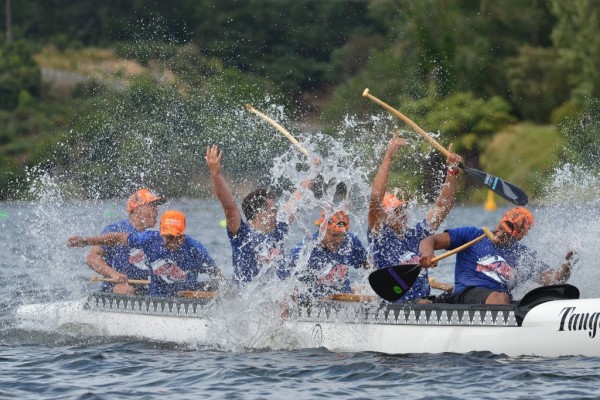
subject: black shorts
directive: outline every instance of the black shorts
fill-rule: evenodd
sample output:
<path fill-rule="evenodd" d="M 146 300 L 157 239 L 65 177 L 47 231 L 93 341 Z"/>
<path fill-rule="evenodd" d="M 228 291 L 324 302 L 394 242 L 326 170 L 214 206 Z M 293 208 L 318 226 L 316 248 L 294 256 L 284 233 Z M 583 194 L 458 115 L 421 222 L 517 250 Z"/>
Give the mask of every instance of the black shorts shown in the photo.
<path fill-rule="evenodd" d="M 449 302 L 453 304 L 485 304 L 487 299 L 490 294 L 496 292 L 493 290 L 488 288 L 478 287 L 472 287 L 474 286 L 466 288 L 461 292 L 452 296 Z"/>

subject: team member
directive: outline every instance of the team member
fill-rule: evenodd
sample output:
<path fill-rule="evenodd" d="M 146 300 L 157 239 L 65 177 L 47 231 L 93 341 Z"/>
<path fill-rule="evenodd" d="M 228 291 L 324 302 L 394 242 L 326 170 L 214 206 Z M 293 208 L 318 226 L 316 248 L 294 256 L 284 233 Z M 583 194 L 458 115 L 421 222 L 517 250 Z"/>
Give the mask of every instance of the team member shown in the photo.
<path fill-rule="evenodd" d="M 242 219 L 241 214 L 231 191 L 223 177 L 221 163 L 223 153 L 218 151 L 217 145 L 206 149 L 205 159 L 211 175 L 216 195 L 220 202 L 224 211 L 227 225 L 227 232 L 232 249 L 232 259 L 234 271 L 234 279 L 239 282 L 250 282 L 260 273 L 274 270 L 279 278 L 283 279 L 289 275 L 289 268 L 285 259 L 284 239 L 287 234 L 292 217 L 292 209 L 294 202 L 301 198 L 301 192 L 295 192 L 284 208 L 287 220 L 278 222 L 277 218 L 278 210 L 275 196 L 269 191 L 265 189 L 257 189 L 246 196 L 241 203 L 247 222 Z M 306 189 L 310 188 L 311 180 L 306 180 L 301 185 Z"/>
<path fill-rule="evenodd" d="M 147 290 L 145 285 L 130 285 L 127 279 L 142 280 L 148 279 L 151 270 L 142 247 L 132 247 L 126 244 L 122 246 L 108 247 L 93 246 L 86 257 L 86 261 L 92 270 L 110 279 L 114 279 L 117 283 L 104 282 L 101 290 L 105 292 L 112 292 L 118 294 L 142 294 Z M 149 190 L 145 188 L 137 191 L 128 199 L 127 205 L 128 219 L 117 222 L 106 227 L 101 233 L 118 232 L 130 233 L 141 232 L 155 226 L 158 213 L 158 205 L 165 202 L 164 198 L 156 195 Z"/>
<path fill-rule="evenodd" d="M 208 273 L 212 278 L 222 279 L 222 274 L 202 244 L 190 237 L 185 235 L 186 219 L 182 212 L 174 210 L 169 210 L 162 214 L 160 225 L 160 231 L 150 231 L 127 233 L 109 233 L 95 237 L 85 238 L 77 236 L 69 238 L 67 243 L 69 247 L 82 247 L 90 245 L 119 246 L 129 246 L 143 249 L 145 253 L 152 271 L 148 292 L 149 296 L 161 297 L 176 296 L 178 291 L 199 290 L 198 273 Z"/>
<path fill-rule="evenodd" d="M 373 181 L 368 216 L 368 233 L 367 237 L 372 251 L 376 268 L 382 268 L 405 263 L 419 263 L 418 247 L 421 240 L 435 232 L 453 207 L 458 173 L 457 165 L 461 162 L 461 158 L 452 152 L 452 144 L 449 148 L 450 154 L 446 161 L 447 167 L 446 178 L 434 207 L 428 212 L 425 218 L 413 227 L 408 227 L 406 211 L 407 202 L 399 199 L 391 193 L 386 193 L 392 162 L 398 150 L 406 144 L 405 140 L 396 133 L 389 143 L 381 164 Z M 429 302 L 422 299 L 430 295 L 430 289 L 427 270 L 423 270 L 420 276 L 410 290 L 401 298 L 398 302 Z"/>
<path fill-rule="evenodd" d="M 455 287 L 449 302 L 467 304 L 509 304 L 512 298 L 511 289 L 525 281 L 534 280 L 543 285 L 565 282 L 570 277 L 571 269 L 576 260 L 572 251 L 567 253 L 565 262 L 555 271 L 542 261 L 537 253 L 519 242 L 529 231 L 534 222 L 532 214 L 525 207 L 516 207 L 506 212 L 494 230 L 494 242 L 486 238 L 456 254 L 455 275 Z M 435 249 L 453 249 L 483 234 L 481 229 L 474 227 L 459 227 L 428 237 L 421 241 L 419 248 L 421 255 L 420 262 L 423 267 L 435 266 L 431 261 Z"/>
<path fill-rule="evenodd" d="M 368 268 L 367 252 L 357 236 L 349 231 L 350 223 L 348 215 L 345 211 L 338 211 L 326 218 L 326 214 L 323 210 L 321 217 L 314 223 L 320 227 L 318 231 L 296 245 L 291 252 L 291 265 L 301 281 L 305 282 L 311 295 L 316 298 L 321 298 L 333 293 L 351 293 L 351 285 L 348 273 L 350 267 L 357 268 Z"/>

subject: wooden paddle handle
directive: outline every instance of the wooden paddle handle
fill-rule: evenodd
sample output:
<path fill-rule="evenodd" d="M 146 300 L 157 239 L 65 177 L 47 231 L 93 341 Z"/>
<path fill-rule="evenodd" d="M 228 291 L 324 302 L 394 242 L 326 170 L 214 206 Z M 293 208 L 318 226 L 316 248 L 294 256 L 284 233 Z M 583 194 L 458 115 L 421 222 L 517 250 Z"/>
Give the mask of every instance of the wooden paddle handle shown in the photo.
<path fill-rule="evenodd" d="M 331 300 L 351 302 L 364 302 L 379 301 L 380 298 L 378 296 L 366 295 L 362 294 L 344 293 L 336 293 L 332 294 L 323 300 Z"/>
<path fill-rule="evenodd" d="M 179 297 L 190 298 L 213 298 L 217 296 L 219 292 L 209 291 L 179 291 L 178 294 Z"/>
<path fill-rule="evenodd" d="M 97 281 L 103 282 L 118 283 L 116 279 L 102 277 L 96 276 L 92 276 L 90 280 L 92 281 L 90 282 L 99 282 Z M 128 284 L 139 284 L 146 285 L 150 284 L 150 280 L 140 280 L 128 279 Z"/>
<path fill-rule="evenodd" d="M 284 128 L 278 123 L 269 117 L 255 109 L 251 104 L 246 104 L 246 108 L 251 112 L 257 115 L 266 121 L 274 127 L 281 133 L 303 154 L 308 157 L 308 153 L 306 149 L 302 147 L 302 145 Z"/>
<path fill-rule="evenodd" d="M 430 143 L 443 154 L 447 157 L 450 155 L 449 151 L 422 129 L 419 126 L 406 116 L 386 103 L 382 101 L 376 97 L 369 94 L 369 89 L 367 88 L 363 91 L 363 96 L 378 104 L 382 107 L 386 109 L 395 115 L 405 123 L 411 127 L 426 140 Z"/>
<path fill-rule="evenodd" d="M 450 256 L 463 250 L 471 246 L 487 237 L 493 241 L 494 237 L 491 231 L 487 227 L 482 227 L 484 234 L 460 246 L 441 255 L 436 257 L 432 258 L 431 262 L 435 262 Z"/>

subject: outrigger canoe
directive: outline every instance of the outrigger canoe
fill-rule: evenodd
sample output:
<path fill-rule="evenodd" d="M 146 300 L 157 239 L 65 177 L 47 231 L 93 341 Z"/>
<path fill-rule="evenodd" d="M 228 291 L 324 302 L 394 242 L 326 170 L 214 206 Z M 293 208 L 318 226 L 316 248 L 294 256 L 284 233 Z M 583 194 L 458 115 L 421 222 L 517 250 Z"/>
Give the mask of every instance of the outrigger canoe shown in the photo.
<path fill-rule="evenodd" d="M 600 356 L 600 299 L 579 299 L 579 291 L 571 285 L 560 285 L 568 287 L 569 292 L 547 297 L 527 294 L 520 303 L 508 305 L 396 304 L 373 301 L 358 302 L 333 300 L 301 305 L 294 304 L 282 316 L 278 323 L 282 332 L 295 334 L 302 347 L 323 347 L 335 352 L 357 352 L 370 351 L 394 354 L 486 351 L 513 356 L 529 355 L 542 356 L 566 356 L 571 355 Z M 23 305 L 16 310 L 16 317 L 31 330 L 51 320 L 55 326 L 85 327 L 85 331 L 96 335 L 140 337 L 153 340 L 214 346 L 212 331 L 220 317 L 219 298 L 174 298 L 162 299 L 95 293 L 81 300 L 46 304 Z"/>

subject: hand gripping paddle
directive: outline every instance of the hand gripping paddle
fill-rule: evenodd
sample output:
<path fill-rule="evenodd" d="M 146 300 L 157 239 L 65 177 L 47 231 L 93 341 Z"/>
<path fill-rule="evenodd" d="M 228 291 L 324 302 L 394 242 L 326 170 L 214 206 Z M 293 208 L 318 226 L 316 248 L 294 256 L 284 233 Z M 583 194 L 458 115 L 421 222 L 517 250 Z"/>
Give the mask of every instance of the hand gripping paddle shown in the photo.
<path fill-rule="evenodd" d="M 417 279 L 422 267 L 418 264 L 403 264 L 379 269 L 369 274 L 369 284 L 376 294 L 385 300 L 390 302 L 398 300 L 407 292 Z M 450 256 L 467 248 L 487 237 L 493 241 L 494 237 L 489 228 L 483 227 L 483 234 L 475 239 L 456 248 L 432 259 L 432 263 Z"/>

